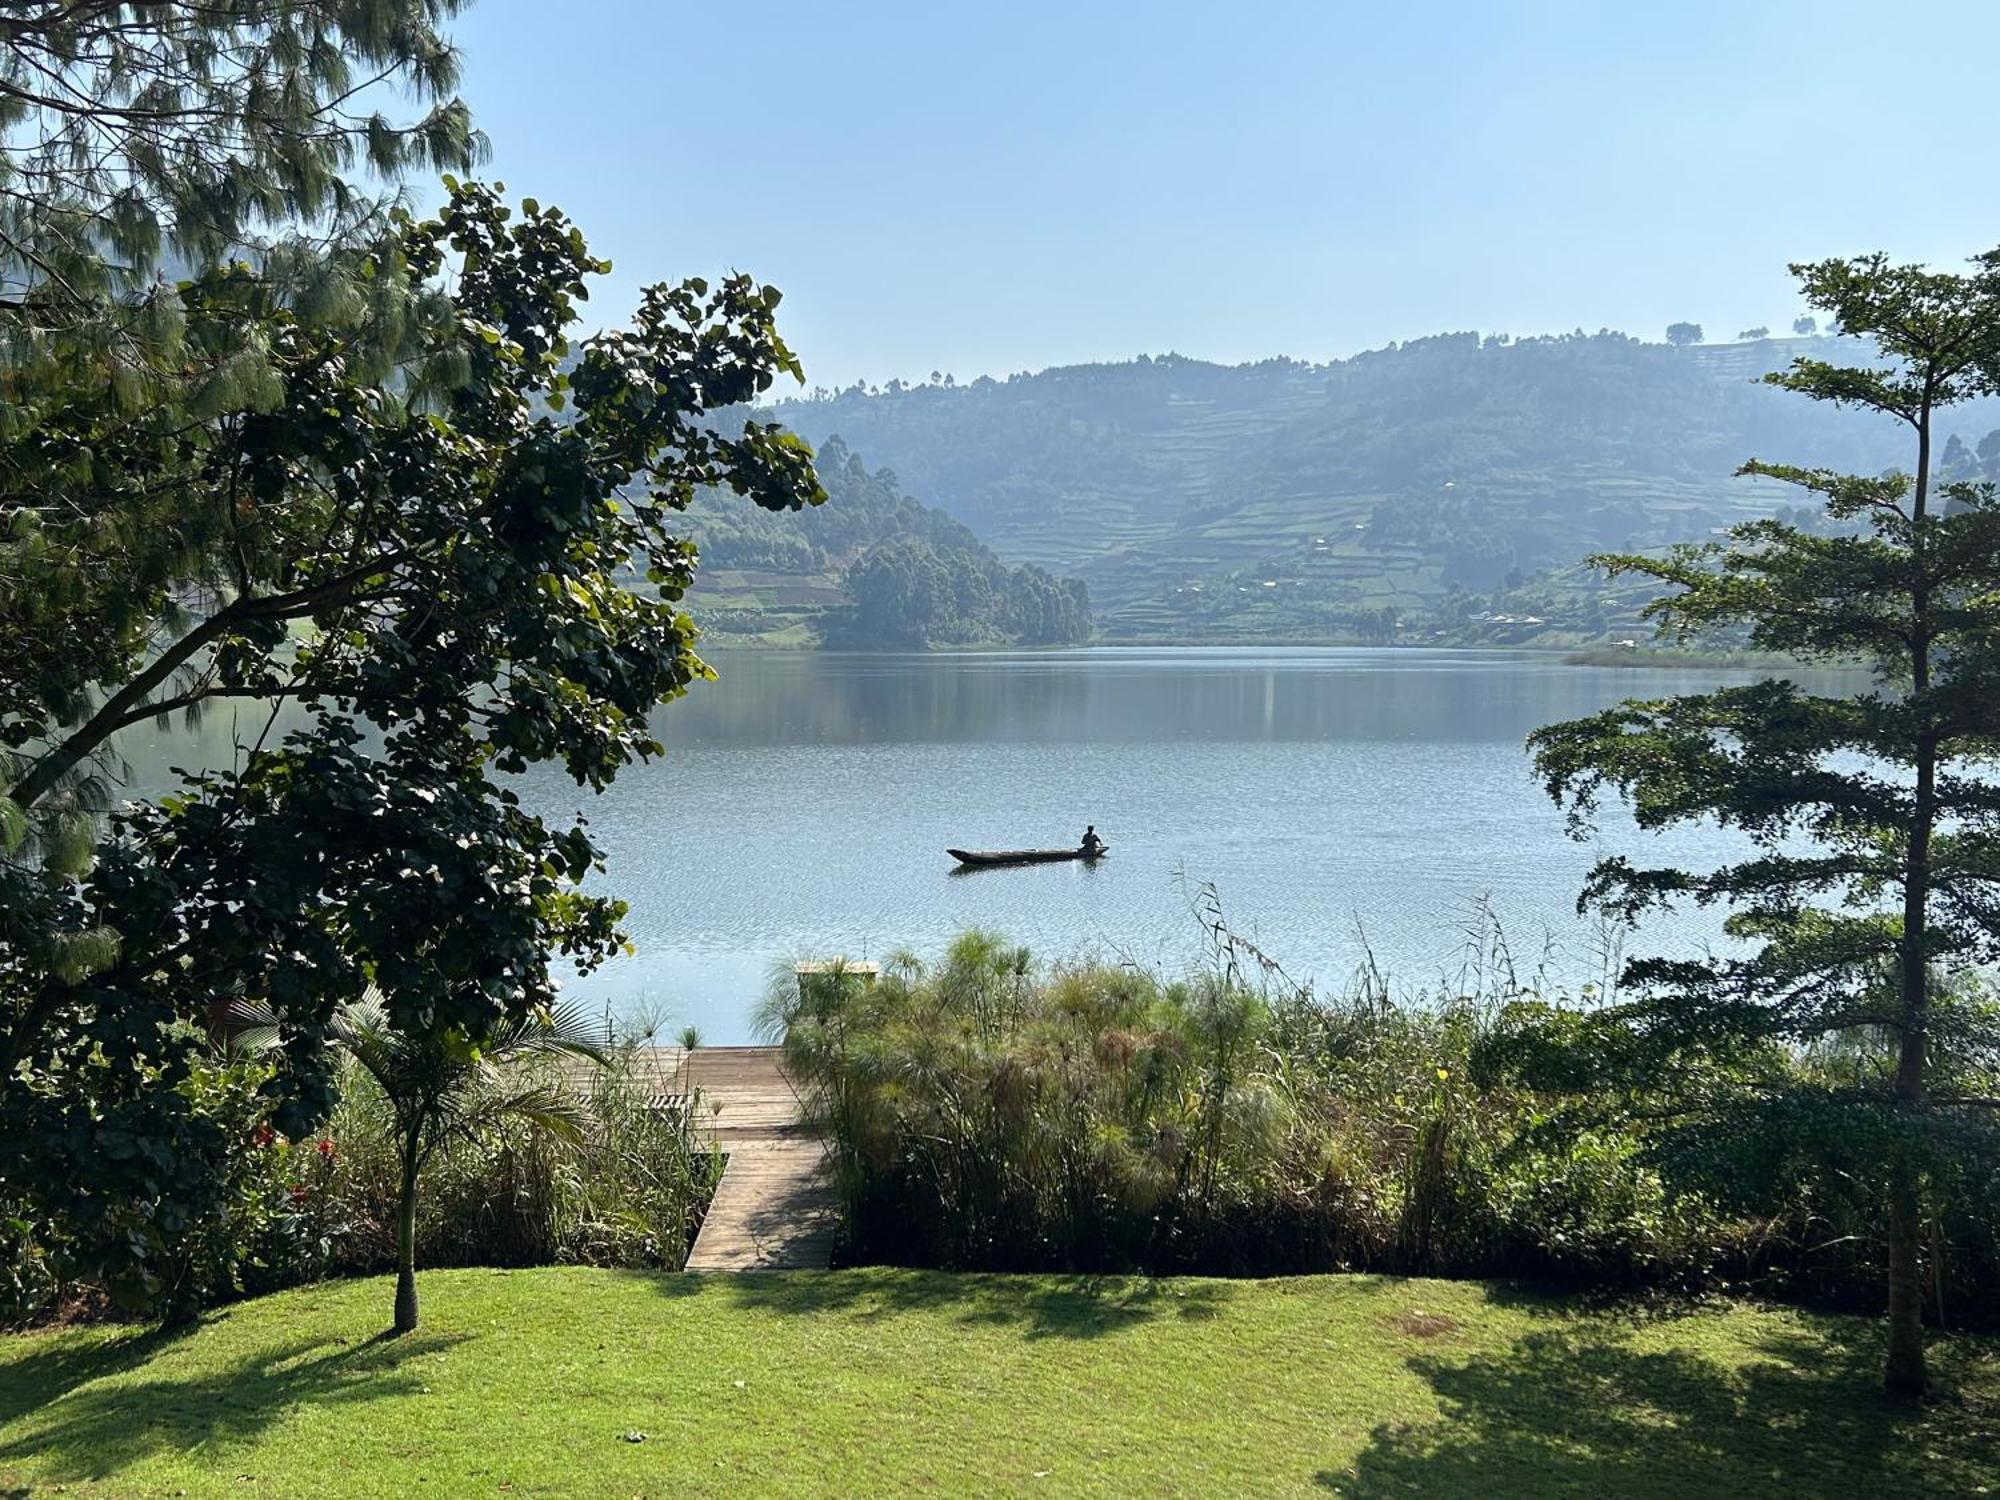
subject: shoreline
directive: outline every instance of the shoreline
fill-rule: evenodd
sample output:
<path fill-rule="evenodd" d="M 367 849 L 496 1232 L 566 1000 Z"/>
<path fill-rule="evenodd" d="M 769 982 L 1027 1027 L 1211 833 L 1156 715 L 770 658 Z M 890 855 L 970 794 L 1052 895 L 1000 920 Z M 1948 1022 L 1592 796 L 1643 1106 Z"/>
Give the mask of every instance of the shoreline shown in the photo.
<path fill-rule="evenodd" d="M 1208 650 L 1298 650 L 1408 652 L 1437 652 L 1546 657 L 1568 666 L 1637 669 L 1700 669 L 1782 672 L 1847 672 L 1861 669 L 1840 663 L 1816 663 L 1772 654 L 1747 651 L 1692 652 L 1658 648 L 1603 645 L 1425 641 L 1371 642 L 1320 637 L 1307 638 L 1236 636 L 1196 640 L 1171 637 L 1114 638 L 1059 645 L 992 643 L 940 644 L 924 647 L 841 647 L 770 640 L 764 637 L 708 633 L 699 638 L 697 648 L 853 656 L 1048 655 L 1084 651 L 1197 649 Z"/>

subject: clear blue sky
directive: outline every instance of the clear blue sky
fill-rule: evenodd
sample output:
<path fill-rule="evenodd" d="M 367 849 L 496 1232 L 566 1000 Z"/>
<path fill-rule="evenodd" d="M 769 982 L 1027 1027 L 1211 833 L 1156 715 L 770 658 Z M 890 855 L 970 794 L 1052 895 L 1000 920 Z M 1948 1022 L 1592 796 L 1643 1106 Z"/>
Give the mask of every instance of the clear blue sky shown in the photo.
<path fill-rule="evenodd" d="M 614 322 L 643 282 L 738 267 L 784 289 L 783 322 L 814 384 L 991 373 L 1170 350 L 1229 362 L 1281 354 L 1318 360 L 1439 330 L 1541 332 L 1612 326 L 1656 338 L 1668 320 L 1699 320 L 1712 338 L 1796 315 L 1786 261 L 1874 249 L 1946 263 L 2000 242 L 1993 67 L 2000 54 L 2000 5 L 1978 0 L 1862 4 L 1833 0 L 1604 0 L 1600 3 L 1150 3 L 682 3 L 676 0 L 480 0 L 454 28 L 466 58 L 465 94 L 495 147 L 489 175 L 568 210 L 617 269 L 593 311 Z"/>

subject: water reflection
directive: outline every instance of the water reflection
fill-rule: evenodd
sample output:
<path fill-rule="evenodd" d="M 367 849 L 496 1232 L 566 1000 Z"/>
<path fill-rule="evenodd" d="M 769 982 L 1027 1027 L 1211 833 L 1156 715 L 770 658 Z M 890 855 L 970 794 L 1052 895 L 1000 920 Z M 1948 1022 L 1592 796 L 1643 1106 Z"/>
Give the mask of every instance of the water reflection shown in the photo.
<path fill-rule="evenodd" d="M 1468 914 L 1485 897 L 1507 932 L 1516 966 L 1571 984 L 1603 975 L 1604 934 L 1574 914 L 1574 896 L 1596 851 L 1573 844 L 1531 774 L 1522 740 L 1538 725 L 1593 712 L 1622 698 L 1692 691 L 1745 673 L 1574 668 L 1541 656 L 1395 650 L 1175 650 L 901 656 L 715 651 L 720 682 L 700 685 L 658 717 L 667 758 L 627 772 L 604 798 L 590 797 L 552 766 L 518 779 L 528 803 L 556 820 L 585 815 L 610 858 L 607 887 L 629 901 L 637 955 L 576 983 L 588 1004 L 673 1015 L 718 1042 L 748 1040 L 748 1016 L 773 964 L 804 956 L 878 957 L 902 945 L 931 953 L 965 926 L 993 927 L 1047 955 L 1094 954 L 1175 968 L 1198 959 L 1202 945 L 1189 887 L 1213 881 L 1232 921 L 1294 973 L 1337 988 L 1369 957 L 1407 985 L 1455 983 L 1468 963 L 1494 960 L 1467 945 Z M 226 765 L 265 730 L 265 712 L 226 705 L 195 731 L 136 729 L 121 740 L 135 794 L 157 793 L 178 780 L 172 768 Z M 1068 846 L 1092 822 L 1116 851 L 1104 862 L 980 869 L 958 867 L 945 849 Z M 1705 865 L 1735 847 L 1711 829 L 1641 835 L 1614 812 L 1606 818 L 1606 844 L 1639 857 Z M 1649 923 L 1633 950 L 1688 952 L 1718 939 L 1714 912 Z"/>
<path fill-rule="evenodd" d="M 1442 742 L 1516 742 L 1537 724 L 1594 710 L 1630 691 L 1654 692 L 1686 674 L 1568 667 L 1528 653 L 1417 652 L 1385 649 L 1255 651 L 1187 648 L 902 656 L 720 651 L 710 653 L 722 681 L 698 686 L 666 717 L 666 737 L 674 743 L 758 745 L 924 741 L 1149 742 L 1167 740 L 1375 740 L 1387 736 Z M 1717 674 L 1693 674 L 1705 684 Z"/>
<path fill-rule="evenodd" d="M 587 993 L 612 1007 L 669 1008 L 718 1039 L 741 1039 L 746 1013 L 774 960 L 834 952 L 869 958 L 906 944 L 930 952 L 969 924 L 996 928 L 1044 953 L 1090 952 L 1176 967 L 1197 958 L 1202 944 L 1188 905 L 1189 883 L 1216 882 L 1232 920 L 1297 973 L 1340 985 L 1368 953 L 1411 985 L 1446 981 L 1467 963 L 1467 913 L 1485 896 L 1508 930 L 1518 965 L 1573 982 L 1602 975 L 1602 934 L 1572 910 L 1592 850 L 1572 844 L 1530 773 L 1522 740 L 1537 725 L 1595 711 L 1625 696 L 1692 690 L 1733 674 L 1576 668 L 1526 654 L 1297 649 L 1112 651 L 904 656 L 716 652 L 721 681 L 699 687 L 661 719 L 670 755 L 592 802 L 548 772 L 530 779 L 536 801 L 551 813 L 586 812 L 613 861 L 609 884 L 630 901 L 639 957 L 587 981 Z M 1091 821 L 1118 851 L 1100 864 L 959 871 L 944 849 L 1066 845 Z M 1612 839 L 1662 858 L 1703 859 L 1722 850 L 1720 835 L 1695 829 L 1642 837 L 1614 817 Z M 1714 916 L 1698 913 L 1648 929 L 1651 946 L 1688 950 L 1715 938 Z"/>

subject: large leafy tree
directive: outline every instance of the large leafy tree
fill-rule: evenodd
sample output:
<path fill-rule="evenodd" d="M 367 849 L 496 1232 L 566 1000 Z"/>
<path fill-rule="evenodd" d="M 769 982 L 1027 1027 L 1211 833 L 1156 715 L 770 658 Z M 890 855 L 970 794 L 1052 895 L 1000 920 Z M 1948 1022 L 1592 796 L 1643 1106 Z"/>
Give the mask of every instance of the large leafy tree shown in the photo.
<path fill-rule="evenodd" d="M 1671 634 L 1743 627 L 1757 649 L 1869 666 L 1873 690 L 1820 695 L 1786 679 L 1623 705 L 1593 717 L 1540 730 L 1532 740 L 1541 774 L 1582 831 L 1601 792 L 1621 794 L 1644 829 L 1710 819 L 1747 837 L 1746 856 L 1712 871 L 1644 867 L 1618 855 L 1597 864 L 1582 898 L 1626 919 L 1680 900 L 1728 905 L 1741 953 L 1700 960 L 1639 959 L 1627 968 L 1631 999 L 1566 1032 L 1592 1086 L 1624 1085 L 1650 1115 L 1668 1115 L 1660 1156 L 1722 1192 L 1783 1170 L 1862 1184 L 1886 1221 L 1889 1389 L 1905 1395 L 1923 1390 L 1923 1219 L 1946 1201 L 1991 1120 L 1993 1100 L 1975 1098 L 1997 1055 L 1977 1009 L 1954 998 L 1953 974 L 2000 956 L 2000 788 L 1986 773 L 2000 744 L 2000 505 L 1990 484 L 1940 482 L 1934 474 L 1934 426 L 1945 407 L 1993 391 L 2000 366 L 2000 251 L 1960 276 L 1869 258 L 1794 266 L 1808 304 L 1880 354 L 1856 367 L 1803 358 L 1769 380 L 1806 397 L 1893 418 L 1910 437 L 1910 470 L 1866 477 L 1763 461 L 1744 470 L 1799 486 L 1822 501 L 1829 524 L 1811 531 L 1770 519 L 1736 527 L 1728 544 L 1600 562 L 1671 586 L 1652 611 Z M 1831 1069 L 1811 1065 L 1833 1053 L 1874 1062 Z"/>
<path fill-rule="evenodd" d="M 778 294 L 743 277 L 648 289 L 628 328 L 570 344 L 589 278 L 604 269 L 562 214 L 529 202 L 517 215 L 486 187 L 453 184 L 443 211 L 422 221 L 400 213 L 375 242 L 343 251 L 350 285 L 392 287 L 382 303 L 308 320 L 244 267 L 220 266 L 179 287 L 189 347 L 225 340 L 256 351 L 200 402 L 132 406 L 103 386 L 72 384 L 25 441 L 0 446 L 0 624 L 16 647 L 0 660 L 0 746 L 6 747 L 0 962 L 0 1178 L 134 1301 L 157 1294 L 151 1259 L 191 1216 L 219 1210 L 200 1196 L 199 1164 L 220 1149 L 185 1104 L 191 1025 L 246 1000 L 274 1011 L 285 1046 L 269 1090 L 281 1124 L 296 1129 L 328 1103 L 327 1041 L 339 1006 L 376 984 L 393 1028 L 469 1051 L 553 1001 L 556 956 L 587 969 L 616 949 L 617 905 L 574 888 L 598 859 L 584 829 L 549 830 L 491 775 L 552 759 L 594 789 L 657 749 L 649 716 L 704 672 L 680 601 L 696 562 L 675 521 L 702 488 L 731 487 L 774 509 L 821 499 L 805 445 L 758 423 L 715 425 L 707 414 L 751 402 L 796 363 L 773 323 Z M 125 811 L 99 843 L 85 791 L 124 728 L 226 698 L 298 705 L 309 726 L 157 807 Z M 404 325 L 385 347 L 377 313 L 392 303 Z"/>
<path fill-rule="evenodd" d="M 7 600 L 10 682 L 71 648 L 115 659 L 136 638 L 175 631 L 177 619 L 147 612 L 214 564 L 219 532 L 213 513 L 192 506 L 172 434 L 197 430 L 273 391 L 265 310 L 281 308 L 296 325 L 337 329 L 343 357 L 385 375 L 442 316 L 432 285 L 381 270 L 366 248 L 388 230 L 386 190 L 411 169 L 463 169 L 485 149 L 455 94 L 458 58 L 441 28 L 462 0 L 233 0 L 228 4 L 29 0 L 0 13 L 0 449 L 7 453 L 0 510 L 0 597 Z M 74 856 L 87 844 L 94 809 L 42 791 L 0 809 L 0 830 L 26 814 Z M 96 445 L 82 411 L 95 402 L 101 419 L 134 425 L 154 447 Z M 35 709 L 6 701 L 7 745 L 37 731 Z M 198 274 L 227 264 L 237 316 L 218 315 L 216 284 Z M 50 568 L 70 597 L 60 610 L 46 609 Z M 116 673 L 100 659 L 73 677 L 86 684 Z M 210 306 L 187 307 L 189 275 Z M 49 522 L 74 522 L 66 539 Z"/>
<path fill-rule="evenodd" d="M 182 995 L 164 995 L 194 950 L 175 947 L 176 886 L 146 854 L 145 813 L 125 823 L 89 888 L 76 880 L 89 866 L 109 792 L 95 771 L 109 740 L 70 735 L 206 612 L 228 531 L 217 523 L 229 508 L 203 487 L 213 438 L 274 403 L 281 385 L 269 348 L 276 328 L 331 330 L 346 365 L 382 376 L 453 324 L 436 288 L 413 276 L 361 278 L 384 263 L 363 250 L 389 232 L 385 194 L 406 171 L 471 166 L 484 148 L 454 90 L 458 60 L 441 28 L 458 0 L 232 0 L 228 5 L 87 0 L 25 0 L 0 14 L 0 638 L 0 1061 L 0 1131 L 8 1196 L 24 1187 L 89 1240 L 137 1247 L 111 1268 L 120 1291 L 162 1293 L 158 1251 L 167 1237 L 194 1243 L 189 1205 L 213 1199 L 218 1126 L 187 1098 L 188 1032 L 164 1038 L 188 1011 Z"/>

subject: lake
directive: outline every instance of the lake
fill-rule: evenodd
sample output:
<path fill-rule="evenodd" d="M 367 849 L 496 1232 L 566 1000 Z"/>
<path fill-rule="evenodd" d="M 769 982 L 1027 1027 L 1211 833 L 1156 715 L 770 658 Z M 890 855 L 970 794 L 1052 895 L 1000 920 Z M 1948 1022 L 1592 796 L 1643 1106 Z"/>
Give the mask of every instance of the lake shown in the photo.
<path fill-rule="evenodd" d="M 1573 909 L 1593 849 L 1567 840 L 1560 815 L 1533 778 L 1522 740 L 1536 725 L 1589 713 L 1628 696 L 1686 692 L 1747 675 L 1715 670 L 1576 668 L 1544 654 L 1393 649 L 1170 649 L 864 656 L 719 649 L 706 653 L 721 674 L 658 717 L 669 754 L 593 798 L 547 767 L 524 779 L 526 800 L 552 818 L 583 812 L 610 860 L 604 887 L 627 899 L 636 954 L 571 985 L 590 1006 L 697 1026 L 713 1044 L 749 1040 L 751 1011 L 774 965 L 839 954 L 862 960 L 907 947 L 928 958 L 966 927 L 993 928 L 1045 957 L 1105 956 L 1177 970 L 1202 960 L 1205 940 L 1190 903 L 1200 884 L 1212 884 L 1232 927 L 1321 990 L 1343 988 L 1367 956 L 1401 989 L 1459 982 L 1475 948 L 1482 902 L 1497 920 L 1518 971 L 1574 986 L 1603 975 L 1604 932 Z M 1090 822 L 1113 849 L 1103 862 L 957 873 L 944 849 L 1071 845 Z M 1655 857 L 1709 859 L 1730 847 L 1714 829 L 1642 837 L 1614 813 L 1601 834 L 1606 845 Z M 1650 922 L 1628 949 L 1686 953 L 1718 939 L 1714 913 Z"/>

